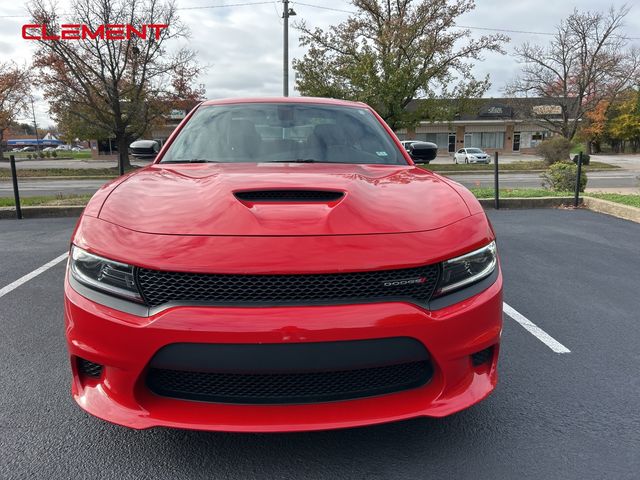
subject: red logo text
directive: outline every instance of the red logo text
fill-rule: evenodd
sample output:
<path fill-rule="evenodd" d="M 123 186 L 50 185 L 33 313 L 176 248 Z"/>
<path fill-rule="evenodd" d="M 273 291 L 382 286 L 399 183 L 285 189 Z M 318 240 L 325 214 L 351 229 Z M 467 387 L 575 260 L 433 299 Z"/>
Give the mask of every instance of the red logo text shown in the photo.
<path fill-rule="evenodd" d="M 142 39 L 153 38 L 157 40 L 161 37 L 162 30 L 168 28 L 169 24 L 144 24 L 137 26 L 126 24 L 106 24 L 95 27 L 95 29 L 83 24 L 61 24 L 60 31 L 56 34 L 49 33 L 48 29 L 46 24 L 27 24 L 22 26 L 22 38 L 26 40 L 50 40 L 54 41 L 63 40 L 76 40 L 93 39 L 116 40 L 128 40 L 135 37 Z"/>

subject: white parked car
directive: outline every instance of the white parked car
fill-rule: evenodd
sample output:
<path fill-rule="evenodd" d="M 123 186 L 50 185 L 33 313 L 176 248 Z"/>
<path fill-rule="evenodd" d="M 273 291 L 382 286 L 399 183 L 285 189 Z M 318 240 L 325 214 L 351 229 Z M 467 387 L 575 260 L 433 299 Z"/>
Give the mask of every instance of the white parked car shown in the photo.
<path fill-rule="evenodd" d="M 477 148 L 462 148 L 457 151 L 454 156 L 454 163 L 467 163 L 465 164 L 474 163 L 484 163 L 489 164 L 491 160 L 490 155 L 485 152 L 481 149 Z"/>
<path fill-rule="evenodd" d="M 62 150 L 67 151 L 68 151 L 72 149 L 72 146 L 70 145 L 59 145 L 55 148 L 60 151 Z"/>

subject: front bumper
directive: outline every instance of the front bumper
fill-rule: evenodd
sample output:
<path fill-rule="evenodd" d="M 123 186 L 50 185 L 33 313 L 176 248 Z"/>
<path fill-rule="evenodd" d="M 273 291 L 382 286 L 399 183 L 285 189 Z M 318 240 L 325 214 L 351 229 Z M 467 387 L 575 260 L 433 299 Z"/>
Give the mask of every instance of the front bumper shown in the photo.
<path fill-rule="evenodd" d="M 66 280 L 65 285 L 65 323 L 73 375 L 72 392 L 76 401 L 84 410 L 104 420 L 138 429 L 160 426 L 220 431 L 265 432 L 332 429 L 380 423 L 422 416 L 441 417 L 466 408 L 483 399 L 494 389 L 497 379 L 496 367 L 502 322 L 502 278 L 500 274 L 490 287 L 474 296 L 438 310 L 428 311 L 410 304 L 397 302 L 353 305 L 252 308 L 226 307 L 173 307 L 149 317 L 138 317 L 94 302 L 77 293 Z M 323 342 L 384 338 L 409 337 L 419 340 L 429 352 L 434 370 L 432 378 L 426 385 L 409 390 L 372 397 L 332 402 L 291 405 L 241 405 L 180 400 L 154 395 L 144 383 L 149 362 L 162 347 L 177 343 L 214 343 L 247 344 Z M 103 365 L 102 375 L 96 379 L 80 376 L 76 361 L 78 357 Z M 476 366 L 470 355 L 492 346 L 495 351 L 490 361 Z"/>
<path fill-rule="evenodd" d="M 483 159 L 481 158 L 469 158 L 469 163 L 478 163 L 489 164 L 490 162 L 490 158 L 488 157 Z"/>

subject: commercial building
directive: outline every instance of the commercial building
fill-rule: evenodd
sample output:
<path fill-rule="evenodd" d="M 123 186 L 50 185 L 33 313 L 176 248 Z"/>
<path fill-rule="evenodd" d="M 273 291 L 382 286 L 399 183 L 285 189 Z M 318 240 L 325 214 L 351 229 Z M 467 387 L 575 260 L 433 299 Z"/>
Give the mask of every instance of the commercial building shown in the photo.
<path fill-rule="evenodd" d="M 439 148 L 439 155 L 451 155 L 459 149 L 467 147 L 477 147 L 491 153 L 495 151 L 511 154 L 525 153 L 534 153 L 537 145 L 553 134 L 545 125 L 545 121 L 561 119 L 562 109 L 559 100 L 544 98 L 483 98 L 471 101 L 472 107 L 461 113 L 453 115 L 453 119 L 446 121 L 434 121 L 422 120 L 415 128 L 401 129 L 396 132 L 401 139 L 414 139 L 436 143 Z M 416 112 L 425 108 L 424 100 L 414 100 L 407 107 L 408 111 Z"/>

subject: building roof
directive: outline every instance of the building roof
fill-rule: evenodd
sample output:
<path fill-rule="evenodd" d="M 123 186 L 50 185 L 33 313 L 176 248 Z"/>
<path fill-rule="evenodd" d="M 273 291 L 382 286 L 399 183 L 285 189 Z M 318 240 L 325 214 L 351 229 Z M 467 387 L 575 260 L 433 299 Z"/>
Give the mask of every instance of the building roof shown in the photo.
<path fill-rule="evenodd" d="M 429 103 L 442 108 L 449 108 L 453 114 L 452 120 L 470 121 L 475 120 L 510 120 L 527 119 L 542 117 L 549 119 L 560 118 L 561 114 L 561 107 L 565 100 L 561 98 L 535 97 L 508 97 L 504 98 L 485 98 L 458 100 L 454 99 L 444 99 L 426 100 L 420 99 L 412 100 L 406 108 L 407 111 L 416 112 L 423 108 L 428 108 Z M 575 100 L 571 98 L 569 108 L 575 108 Z"/>

